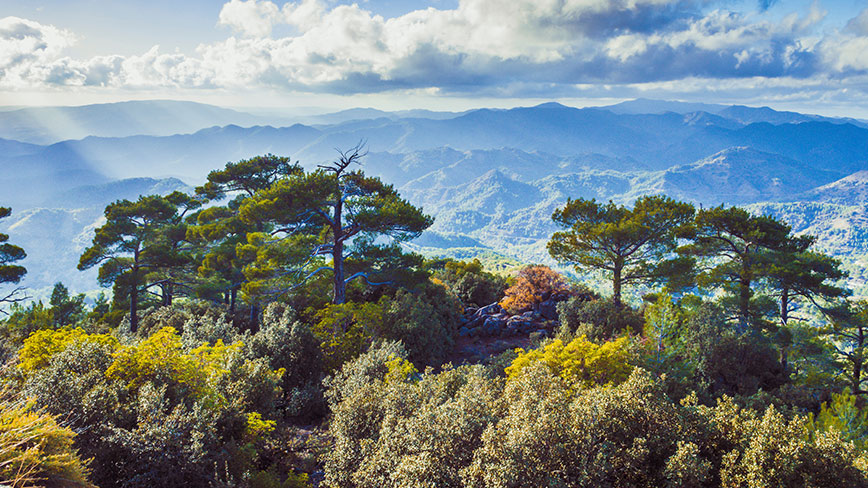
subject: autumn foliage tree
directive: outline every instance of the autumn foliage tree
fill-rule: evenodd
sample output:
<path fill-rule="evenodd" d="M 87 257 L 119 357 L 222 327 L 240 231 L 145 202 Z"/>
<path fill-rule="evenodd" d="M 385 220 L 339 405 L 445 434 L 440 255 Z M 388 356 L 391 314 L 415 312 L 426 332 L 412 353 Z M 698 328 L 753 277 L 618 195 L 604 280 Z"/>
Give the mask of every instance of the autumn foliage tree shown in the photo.
<path fill-rule="evenodd" d="M 561 275 L 547 266 L 538 265 L 523 268 L 517 275 L 515 283 L 505 291 L 505 296 L 501 302 L 501 306 L 511 313 L 518 313 L 525 310 L 536 309 L 543 302 L 553 298 L 565 297 L 570 294 L 570 287 Z"/>

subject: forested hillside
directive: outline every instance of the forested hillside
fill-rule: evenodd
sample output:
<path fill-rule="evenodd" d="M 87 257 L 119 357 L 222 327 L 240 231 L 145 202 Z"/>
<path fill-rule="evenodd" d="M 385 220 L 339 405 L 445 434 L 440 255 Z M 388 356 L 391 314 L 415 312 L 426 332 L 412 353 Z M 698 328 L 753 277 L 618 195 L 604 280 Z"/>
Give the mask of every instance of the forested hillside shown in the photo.
<path fill-rule="evenodd" d="M 390 171 L 408 176 L 394 185 L 368 172 L 376 156 L 361 143 L 316 166 L 271 153 L 234 161 L 210 170 L 193 188 L 176 179 L 131 179 L 74 187 L 52 196 L 47 208 L 0 212 L 0 219 L 18 218 L 0 238 L 0 354 L 4 361 L 0 401 L 0 482 L 14 486 L 282 487 L 537 486 L 735 487 L 868 485 L 868 415 L 865 410 L 868 303 L 854 294 L 849 268 L 823 250 L 859 251 L 860 235 L 810 234 L 818 215 L 799 210 L 808 205 L 833 213 L 850 211 L 861 194 L 861 172 L 838 181 L 823 168 L 800 176 L 796 160 L 748 149 L 734 148 L 692 164 L 627 177 L 612 168 L 575 174 L 568 163 L 540 179 L 540 153 L 436 150 L 446 164 L 425 173 L 425 157 L 400 157 Z M 36 274 L 49 281 L 56 271 L 32 266 L 29 253 L 51 254 L 50 235 L 79 240 L 56 259 L 96 278 L 106 291 L 93 301 L 59 281 L 45 300 L 30 300 L 24 277 Z M 485 261 L 421 256 L 408 244 L 432 228 L 448 234 L 450 225 L 458 239 L 470 239 Z M 509 240 L 514 245 L 541 243 L 547 260 L 573 272 L 568 276 L 542 264 L 528 265 L 484 251 Z M 727 203 L 729 196 L 774 195 L 782 202 L 755 204 L 748 210 Z M 744 178 L 747 169 L 767 165 L 780 179 Z M 784 186 L 812 196 L 817 203 L 787 202 L 796 192 L 775 190 Z M 694 205 L 700 182 L 708 185 L 711 204 Z M 499 162 L 504 153 L 526 162 L 512 166 Z"/>

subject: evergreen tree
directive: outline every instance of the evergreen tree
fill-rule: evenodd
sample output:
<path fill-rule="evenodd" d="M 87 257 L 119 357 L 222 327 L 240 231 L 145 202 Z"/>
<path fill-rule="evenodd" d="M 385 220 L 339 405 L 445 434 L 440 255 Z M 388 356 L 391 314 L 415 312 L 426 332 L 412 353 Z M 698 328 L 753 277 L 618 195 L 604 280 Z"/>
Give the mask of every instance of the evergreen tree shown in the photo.
<path fill-rule="evenodd" d="M 145 275 L 166 265 L 165 242 L 162 233 L 168 225 L 177 224 L 182 217 L 184 208 L 178 204 L 188 201 L 182 193 L 176 192 L 166 197 L 154 195 L 140 197 L 137 201 L 121 200 L 107 206 L 105 210 L 106 223 L 96 230 L 91 246 L 85 250 L 80 259 L 78 270 L 84 270 L 100 264 L 98 279 L 103 286 L 115 284 L 115 304 L 122 295 L 129 297 L 130 326 L 132 333 L 137 331 L 139 294 L 146 283 Z"/>
<path fill-rule="evenodd" d="M 74 325 L 84 314 L 84 304 L 85 294 L 80 294 L 76 296 L 71 296 L 66 286 L 59 282 L 54 285 L 54 287 L 49 302 L 55 327 L 58 328 L 70 325 Z"/>
<path fill-rule="evenodd" d="M 394 187 L 384 184 L 379 178 L 367 177 L 360 171 L 350 171 L 350 166 L 359 163 L 363 155 L 360 145 L 347 152 L 342 152 L 338 161 L 311 172 L 299 172 L 279 180 L 268 188 L 243 201 L 239 210 L 242 220 L 250 224 L 261 222 L 267 223 L 269 231 L 250 234 L 242 252 L 255 261 L 244 273 L 255 281 L 247 289 L 253 293 L 270 293 L 275 279 L 287 279 L 296 285 L 325 270 L 332 273 L 333 303 L 340 304 L 346 302 L 346 284 L 356 278 L 369 279 L 368 271 L 358 271 L 346 277 L 347 246 L 358 244 L 373 253 L 376 239 L 386 237 L 398 242 L 416 237 L 432 223 L 432 219 L 400 197 Z M 322 262 L 322 256 L 331 256 L 331 263 Z M 309 272 L 311 264 L 322 264 Z"/>
<path fill-rule="evenodd" d="M 754 287 L 759 280 L 767 275 L 768 256 L 770 252 L 785 252 L 791 243 L 789 226 L 769 216 L 754 216 L 743 209 L 735 207 L 726 208 L 720 206 L 714 208 L 701 210 L 696 214 L 694 242 L 679 249 L 685 255 L 704 258 L 705 262 L 698 277 L 698 285 L 722 288 L 735 298 L 735 315 L 742 331 L 747 330 L 749 326 L 756 325 L 761 318 L 758 308 L 754 306 Z"/>
<path fill-rule="evenodd" d="M 834 348 L 840 373 L 854 395 L 865 395 L 868 391 L 866 369 L 868 357 L 868 301 L 863 300 L 847 304 L 847 306 L 827 310 L 826 314 L 830 322 L 820 330 L 821 334 L 829 340 L 829 344 Z"/>
<path fill-rule="evenodd" d="M 196 222 L 187 232 L 187 238 L 203 248 L 198 270 L 200 276 L 205 279 L 212 290 L 223 293 L 231 311 L 235 311 L 238 292 L 247 279 L 242 271 L 244 264 L 236 253 L 237 247 L 247 242 L 247 233 L 264 232 L 266 223 L 252 218 L 243 221 L 239 215 L 239 209 L 243 201 L 258 192 L 267 189 L 279 179 L 303 172 L 301 168 L 288 158 L 268 154 L 227 164 L 224 169 L 210 172 L 206 183 L 196 189 L 196 194 L 207 201 L 216 201 L 231 197 L 225 205 L 212 206 L 198 212 L 195 216 Z"/>
<path fill-rule="evenodd" d="M 626 285 L 648 283 L 673 276 L 677 270 L 684 271 L 684 266 L 690 262 L 672 256 L 677 244 L 677 236 L 689 227 L 695 211 L 692 205 L 675 201 L 663 196 L 646 196 L 638 199 L 632 209 L 611 202 L 604 204 L 585 199 L 569 200 L 564 208 L 557 209 L 551 218 L 567 231 L 555 232 L 548 244 L 549 253 L 557 260 L 574 265 L 579 271 L 602 271 L 609 274 L 613 288 L 613 300 L 617 307 L 621 305 L 622 286 Z"/>
<path fill-rule="evenodd" d="M 0 232 L 0 284 L 9 283 L 15 284 L 20 282 L 21 278 L 25 275 L 27 271 L 25 267 L 15 264 L 11 264 L 26 258 L 26 253 L 21 247 L 8 243 L 9 236 Z M 16 294 L 20 291 L 19 287 L 4 295 L 0 295 L 0 303 L 5 302 L 14 302 L 20 300 L 15 298 Z M 7 217 L 11 214 L 11 209 L 7 207 L 0 207 L 0 219 Z"/>

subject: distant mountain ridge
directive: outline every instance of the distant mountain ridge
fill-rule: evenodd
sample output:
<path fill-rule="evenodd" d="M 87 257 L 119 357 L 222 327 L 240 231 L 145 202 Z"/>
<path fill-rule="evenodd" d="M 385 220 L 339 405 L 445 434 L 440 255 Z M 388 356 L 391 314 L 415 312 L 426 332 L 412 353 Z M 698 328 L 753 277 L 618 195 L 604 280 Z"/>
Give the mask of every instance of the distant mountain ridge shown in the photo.
<path fill-rule="evenodd" d="M 107 202 L 150 192 L 163 193 L 201 183 L 209 171 L 234 161 L 266 153 L 288 156 L 310 169 L 337 156 L 336 150 L 368 141 L 363 170 L 396 186 L 401 194 L 436 218 L 434 224 L 416 244 L 431 252 L 450 247 L 493 249 L 526 259 L 545 260 L 544 242 L 555 229 L 550 217 L 554 209 L 577 197 L 628 204 L 643 194 L 661 194 L 703 205 L 739 205 L 782 217 L 803 232 L 815 231 L 829 240 L 830 249 L 845 257 L 868 251 L 862 240 L 868 187 L 868 130 L 862 122 L 748 107 L 639 100 L 613 106 L 578 109 L 555 103 L 509 109 L 480 109 L 464 113 L 406 112 L 397 113 L 363 109 L 326 114 L 334 124 L 267 126 L 214 125 L 185 134 L 82 138 L 43 146 L 0 139 L 0 166 L 15 170 L 0 173 L 0 184 L 9 189 L 0 204 L 14 207 L 16 218 L 10 221 L 35 250 L 33 268 L 43 268 L 38 259 L 51 261 L 49 247 L 80 249 L 68 243 L 83 241 Z M 52 266 L 64 280 L 80 280 L 70 254 L 64 266 Z M 36 221 L 79 232 L 37 236 Z"/>

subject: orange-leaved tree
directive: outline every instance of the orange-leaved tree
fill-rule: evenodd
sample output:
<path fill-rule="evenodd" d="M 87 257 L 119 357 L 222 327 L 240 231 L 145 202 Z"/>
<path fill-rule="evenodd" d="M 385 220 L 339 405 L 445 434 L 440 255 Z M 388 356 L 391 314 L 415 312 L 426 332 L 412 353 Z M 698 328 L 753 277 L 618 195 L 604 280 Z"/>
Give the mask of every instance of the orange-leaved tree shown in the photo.
<path fill-rule="evenodd" d="M 500 304 L 504 309 L 513 314 L 529 310 L 536 310 L 542 302 L 555 298 L 565 298 L 571 294 L 571 290 L 563 276 L 545 265 L 534 265 L 526 267 L 519 271 L 514 285 L 507 289 L 504 297 Z"/>

